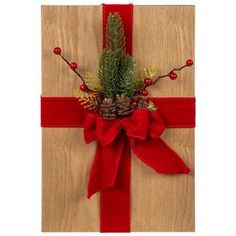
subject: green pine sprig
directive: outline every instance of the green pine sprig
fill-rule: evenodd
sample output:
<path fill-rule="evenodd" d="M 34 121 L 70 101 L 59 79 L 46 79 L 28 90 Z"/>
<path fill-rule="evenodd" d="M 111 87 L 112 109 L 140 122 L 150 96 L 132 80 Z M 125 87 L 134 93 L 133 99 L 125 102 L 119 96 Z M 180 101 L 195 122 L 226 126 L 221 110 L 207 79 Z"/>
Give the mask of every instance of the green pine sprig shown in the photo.
<path fill-rule="evenodd" d="M 101 56 L 99 66 L 99 72 L 98 74 L 101 86 L 101 91 L 104 97 L 113 99 L 117 94 L 119 95 L 123 94 L 131 98 L 132 97 L 135 83 L 135 72 L 136 68 L 135 59 L 127 54 L 125 51 L 125 44 L 126 44 L 123 26 L 121 19 L 118 13 L 108 15 L 106 30 L 106 47 Z"/>
<path fill-rule="evenodd" d="M 102 54 L 100 59 L 99 68 L 99 78 L 102 90 L 100 91 L 103 93 L 104 97 L 113 99 L 115 97 L 117 90 L 117 82 L 119 79 L 119 75 L 118 71 L 121 58 L 121 51 L 117 51 L 115 52 L 111 50 L 104 50 Z"/>
<path fill-rule="evenodd" d="M 117 93 L 120 94 L 125 94 L 127 97 L 132 98 L 134 92 L 135 80 L 135 72 L 136 66 L 135 59 L 132 57 L 125 54 L 124 54 L 120 64 L 119 73 L 119 78 L 117 86 Z"/>
<path fill-rule="evenodd" d="M 126 43 L 123 25 L 122 21 L 119 14 L 117 13 L 113 13 L 115 14 L 110 13 L 107 20 L 106 31 L 106 49 L 108 50 L 110 49 L 114 51 L 116 50 L 120 50 L 125 51 L 126 47 Z"/>

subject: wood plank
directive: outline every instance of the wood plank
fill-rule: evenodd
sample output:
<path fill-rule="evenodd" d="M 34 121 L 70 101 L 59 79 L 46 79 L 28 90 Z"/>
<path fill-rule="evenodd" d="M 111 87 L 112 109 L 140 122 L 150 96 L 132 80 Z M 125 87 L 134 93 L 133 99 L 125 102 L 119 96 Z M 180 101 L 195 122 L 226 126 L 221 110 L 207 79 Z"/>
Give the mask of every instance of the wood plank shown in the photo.
<path fill-rule="evenodd" d="M 132 202 L 132 231 L 194 231 L 194 175 L 194 171 L 189 175 L 177 175 L 171 176 L 158 174 L 133 156 L 132 161 Z M 134 6 L 134 26 L 133 51 L 137 61 L 137 65 L 140 70 L 148 66 L 156 66 L 160 74 L 166 74 L 175 66 L 179 66 L 183 65 L 186 59 L 190 58 L 194 59 L 194 6 Z M 149 89 L 149 96 L 194 96 L 194 69 L 192 67 L 178 73 L 178 79 L 174 81 L 167 79 L 158 82 L 157 85 Z M 188 164 L 193 171 L 194 169 L 194 129 L 168 129 L 163 133 L 163 138 Z"/>
<path fill-rule="evenodd" d="M 71 232 L 76 231 L 99 231 L 99 193 L 90 200 L 87 199 L 87 182 L 91 164 L 93 159 L 95 144 L 89 145 L 85 145 L 83 140 L 82 129 L 43 128 L 43 178 L 42 231 L 67 231 Z M 102 21 L 97 19 L 102 19 L 100 6 L 82 6 L 78 7 L 68 6 L 42 6 L 42 96 L 73 96 L 73 91 L 79 88 L 80 82 L 77 77 L 59 57 L 55 56 L 52 52 L 53 48 L 60 45 L 65 56 L 72 61 L 77 61 L 83 73 L 86 71 L 96 71 L 98 66 L 99 57 L 101 52 L 102 38 L 101 39 Z"/>
<path fill-rule="evenodd" d="M 43 128 L 43 168 L 42 172 L 43 192 L 42 230 L 52 232 L 99 231 L 99 193 L 90 200 L 86 198 L 88 176 L 95 149 L 95 144 L 85 145 L 81 129 Z M 102 11 L 101 6 L 42 6 L 42 96 L 73 96 L 73 91 L 79 87 L 80 82 L 68 66 L 52 53 L 52 49 L 56 46 L 61 46 L 65 56 L 71 61 L 77 61 L 82 73 L 86 71 L 97 71 L 102 42 Z M 132 231 L 194 231 L 194 171 L 188 176 L 182 175 L 175 176 L 161 175 L 156 173 L 133 156 L 132 160 L 131 227 Z M 134 6 L 134 28 L 133 49 L 137 62 L 138 69 L 141 70 L 150 65 L 156 65 L 162 75 L 174 66 L 182 65 L 186 58 L 194 58 L 194 6 Z M 192 67 L 179 73 L 179 79 L 172 81 L 166 79 L 157 84 L 155 88 L 150 89 L 150 96 L 194 96 L 194 71 Z M 194 129 L 167 129 L 162 138 L 180 154 L 193 171 L 194 169 Z"/>

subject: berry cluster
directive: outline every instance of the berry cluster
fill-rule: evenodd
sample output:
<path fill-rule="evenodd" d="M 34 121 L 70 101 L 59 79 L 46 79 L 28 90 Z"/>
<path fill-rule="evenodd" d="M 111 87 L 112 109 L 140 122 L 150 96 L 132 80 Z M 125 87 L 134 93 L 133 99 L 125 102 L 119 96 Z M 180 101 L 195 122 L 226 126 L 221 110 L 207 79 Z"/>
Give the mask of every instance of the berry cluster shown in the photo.
<path fill-rule="evenodd" d="M 80 90 L 84 92 L 88 90 L 87 85 L 86 87 L 85 82 L 82 76 L 76 71 L 78 67 L 77 63 L 75 62 L 71 62 L 71 63 L 63 56 L 62 56 L 61 52 L 61 48 L 59 47 L 55 47 L 53 51 L 54 51 L 55 54 L 61 56 L 61 57 L 70 67 L 81 79 L 83 83 L 83 84 L 80 85 Z"/>
<path fill-rule="evenodd" d="M 163 78 L 168 77 L 172 80 L 176 80 L 177 78 L 177 73 L 174 71 L 179 71 L 186 67 L 192 66 L 193 64 L 193 60 L 189 59 L 188 59 L 185 64 L 186 65 L 184 65 L 179 68 L 174 69 L 169 72 L 169 73 L 165 75 L 157 76 L 156 80 L 155 78 L 154 80 L 148 77 L 144 78 L 144 84 L 145 84 L 144 88 L 140 91 L 140 95 L 145 96 L 149 95 L 148 94 L 148 92 L 146 88 L 156 83 L 159 79 Z"/>
<path fill-rule="evenodd" d="M 77 92 L 77 97 L 80 103 L 84 108 L 98 113 L 105 119 L 109 120 L 128 115 L 137 109 L 146 109 L 151 112 L 153 112 L 157 109 L 154 103 L 147 98 L 148 92 L 148 87 L 156 84 L 161 79 L 166 77 L 176 81 L 177 77 L 177 72 L 185 68 L 193 65 L 193 61 L 189 58 L 182 67 L 172 69 L 169 73 L 162 75 L 158 75 L 153 67 L 146 68 L 142 76 L 136 76 L 136 65 L 135 58 L 127 54 L 126 49 L 126 43 L 123 24 L 120 15 L 117 13 L 110 13 L 107 19 L 106 28 L 106 32 L 105 47 L 100 57 L 98 71 L 97 75 L 93 73 L 85 73 L 85 80 L 77 70 L 78 66 L 76 62 L 69 62 L 62 54 L 62 50 L 58 47 L 54 48 L 54 53 L 62 58 L 68 65 L 75 74 L 79 77 L 82 82 L 80 86 L 80 91 Z"/>

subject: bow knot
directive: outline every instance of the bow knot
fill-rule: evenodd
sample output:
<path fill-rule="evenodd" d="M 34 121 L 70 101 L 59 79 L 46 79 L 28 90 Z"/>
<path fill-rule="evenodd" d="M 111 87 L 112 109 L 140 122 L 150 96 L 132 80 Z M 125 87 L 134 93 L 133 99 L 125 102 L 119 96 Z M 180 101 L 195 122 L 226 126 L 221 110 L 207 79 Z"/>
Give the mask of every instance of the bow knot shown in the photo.
<path fill-rule="evenodd" d="M 89 143 L 97 139 L 103 146 L 107 145 L 114 141 L 114 140 L 119 134 L 123 129 L 129 138 L 135 138 L 145 140 L 149 134 L 151 136 L 154 138 L 158 138 L 161 135 L 165 128 L 164 123 L 161 118 L 157 112 L 149 113 L 147 109 L 138 109 L 130 116 L 118 119 L 110 120 L 105 120 L 101 117 L 94 114 L 88 114 L 87 118 L 86 118 L 84 126 L 84 135 L 86 143 Z"/>

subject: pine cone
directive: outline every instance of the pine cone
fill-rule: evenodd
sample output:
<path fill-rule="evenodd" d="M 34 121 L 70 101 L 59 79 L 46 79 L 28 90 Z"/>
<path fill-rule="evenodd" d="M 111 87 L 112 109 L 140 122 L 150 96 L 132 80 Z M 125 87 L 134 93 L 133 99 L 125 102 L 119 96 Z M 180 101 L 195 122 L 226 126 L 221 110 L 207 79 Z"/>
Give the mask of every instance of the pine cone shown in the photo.
<path fill-rule="evenodd" d="M 116 97 L 116 101 L 115 101 L 117 108 L 117 114 L 121 116 L 124 116 L 129 114 L 134 111 L 134 108 L 131 103 L 131 99 L 123 94 L 121 95 L 117 95 Z"/>
<path fill-rule="evenodd" d="M 105 119 L 111 120 L 112 119 L 116 118 L 117 114 L 116 109 L 116 105 L 113 101 L 113 100 L 108 98 L 104 98 L 101 104 L 100 109 L 100 115 Z"/>

